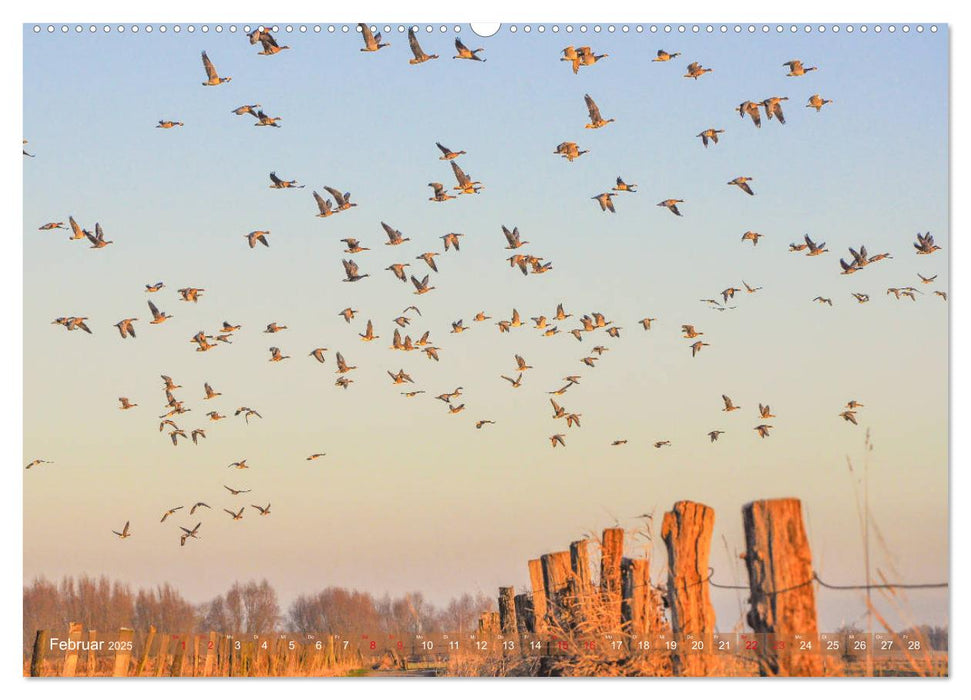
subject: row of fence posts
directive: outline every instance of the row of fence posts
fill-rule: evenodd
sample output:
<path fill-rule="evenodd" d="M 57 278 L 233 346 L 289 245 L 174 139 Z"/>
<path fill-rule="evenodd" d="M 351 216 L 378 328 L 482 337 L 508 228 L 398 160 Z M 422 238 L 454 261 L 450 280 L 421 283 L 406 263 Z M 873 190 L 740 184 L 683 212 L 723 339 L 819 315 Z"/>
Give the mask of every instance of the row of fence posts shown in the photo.
<path fill-rule="evenodd" d="M 589 539 L 572 542 L 569 551 L 548 553 L 527 562 L 531 593 L 516 594 L 514 587 L 500 587 L 497 612 L 481 614 L 479 630 L 520 638 L 564 630 L 609 632 L 642 637 L 667 633 L 685 639 L 705 640 L 707 653 L 687 653 L 682 646 L 671 653 L 671 671 L 674 675 L 705 676 L 718 672 L 710 641 L 715 631 L 715 612 L 710 600 L 709 565 L 715 510 L 697 502 L 679 501 L 664 515 L 661 530 L 668 561 L 666 583 L 658 587 L 651 584 L 649 559 L 623 557 L 625 530 L 617 528 L 604 529 L 601 542 L 599 590 L 592 584 L 588 553 Z M 811 553 L 798 498 L 753 501 L 742 508 L 746 548 L 744 558 L 749 580 L 749 608 L 745 619 L 753 632 L 780 635 L 817 635 L 818 629 Z M 756 652 L 760 675 L 815 676 L 822 674 L 821 655 L 793 653 L 792 646 L 779 650 L 762 645 Z M 670 621 L 666 620 L 662 608 L 669 607 Z"/>
<path fill-rule="evenodd" d="M 88 650 L 81 652 L 77 645 L 84 636 L 83 625 L 71 622 L 69 626 L 68 639 L 72 644 L 65 652 L 59 668 L 50 651 L 50 630 L 37 630 L 29 670 L 30 677 L 55 675 L 71 677 L 78 675 L 79 656 L 85 654 L 84 675 L 124 677 L 161 676 L 274 676 L 317 675 L 328 669 L 361 659 L 348 659 L 334 635 L 321 636 L 319 650 L 315 645 L 297 644 L 291 649 L 289 640 L 281 637 L 267 642 L 265 648 L 260 640 L 216 633 L 175 635 L 157 633 L 154 625 L 149 628 L 137 659 L 133 659 L 134 643 L 134 630 L 122 627 L 112 639 L 113 655 L 97 654 L 94 644 L 99 640 L 97 631 L 89 630 L 86 638 Z M 99 673 L 99 657 L 104 659 Z"/>

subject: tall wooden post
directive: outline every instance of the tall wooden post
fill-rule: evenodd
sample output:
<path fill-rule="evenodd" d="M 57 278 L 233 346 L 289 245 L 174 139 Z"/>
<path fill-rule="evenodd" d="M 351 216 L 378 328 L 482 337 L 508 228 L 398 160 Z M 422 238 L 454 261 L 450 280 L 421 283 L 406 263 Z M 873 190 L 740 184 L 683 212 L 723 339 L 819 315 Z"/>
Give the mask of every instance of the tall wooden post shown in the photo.
<path fill-rule="evenodd" d="M 608 528 L 603 530 L 601 550 L 601 567 L 600 582 L 601 594 L 608 611 L 608 621 L 611 629 L 619 627 L 621 619 L 621 575 L 620 566 L 624 548 L 624 530 L 620 528 Z"/>
<path fill-rule="evenodd" d="M 818 631 L 811 551 L 804 527 L 800 501 L 794 498 L 754 501 L 743 506 L 743 522 L 746 541 L 745 559 L 749 577 L 751 607 L 747 615 L 748 624 L 756 632 L 774 634 L 778 640 L 787 642 L 781 651 L 764 644 L 759 654 L 760 674 L 765 675 L 798 676 L 818 676 L 822 674 L 822 659 L 819 653 L 793 652 L 791 635 L 800 633 L 814 638 Z"/>
<path fill-rule="evenodd" d="M 204 658 L 203 677 L 209 677 L 212 673 L 213 666 L 217 652 L 221 645 L 221 641 L 215 631 L 209 631 L 206 653 Z"/>
<path fill-rule="evenodd" d="M 588 540 L 584 539 L 572 542 L 570 546 L 570 561 L 571 565 L 570 594 L 573 604 L 581 619 L 586 620 L 592 619 L 595 608 L 594 594 L 589 563 Z"/>
<path fill-rule="evenodd" d="M 517 594 L 514 598 L 514 602 L 516 614 L 517 630 L 521 639 L 530 633 L 535 631 L 535 622 L 532 605 L 532 597 L 528 594 Z"/>
<path fill-rule="evenodd" d="M 30 677 L 39 677 L 43 675 L 44 659 L 48 645 L 49 639 L 49 630 L 37 630 L 32 653 L 30 668 Z"/>
<path fill-rule="evenodd" d="M 130 662 L 132 652 L 131 647 L 134 636 L 134 630 L 129 628 L 121 628 L 119 632 L 118 645 L 115 655 L 112 677 L 128 677 Z"/>
<path fill-rule="evenodd" d="M 171 677 L 181 677 L 183 673 L 184 661 L 187 644 L 187 635 L 177 635 L 174 640 L 175 642 L 175 648 L 173 654 L 173 659 L 170 674 Z"/>
<path fill-rule="evenodd" d="M 547 617 L 548 607 L 546 598 L 541 559 L 528 560 L 528 568 L 530 581 L 534 626 L 532 632 L 539 635 L 545 634 L 547 630 Z"/>
<path fill-rule="evenodd" d="M 226 677 L 232 677 L 238 674 L 236 656 L 236 649 L 235 647 L 236 641 L 232 635 L 226 635 L 226 647 L 228 652 L 226 658 L 227 670 Z"/>
<path fill-rule="evenodd" d="M 73 647 L 68 649 L 65 656 L 61 674 L 62 677 L 75 677 L 79 653 L 77 645 L 81 640 L 83 632 L 83 624 L 72 621 L 69 625 L 68 639 Z"/>
<path fill-rule="evenodd" d="M 144 647 L 142 653 L 139 658 L 134 675 L 136 677 L 140 677 L 147 663 L 156 632 L 156 628 L 151 625 L 144 641 Z"/>
<path fill-rule="evenodd" d="M 86 674 L 90 677 L 96 675 L 97 665 L 97 658 L 95 650 L 95 643 L 97 639 L 97 631 L 92 629 L 88 631 L 88 640 L 89 644 L 86 659 Z"/>
<path fill-rule="evenodd" d="M 568 584 L 571 576 L 570 561 L 570 552 L 562 551 L 541 555 L 545 595 L 547 603 L 547 614 L 550 621 L 556 621 L 562 626 L 570 625 L 569 610 L 565 604 Z"/>
<path fill-rule="evenodd" d="M 714 667 L 714 658 L 711 652 L 712 636 L 715 624 L 715 614 L 711 602 L 708 581 L 710 548 L 714 522 L 714 510 L 705 505 L 688 501 L 680 501 L 674 504 L 672 511 L 665 513 L 662 526 L 662 534 L 668 553 L 668 591 L 674 635 L 681 637 L 678 648 L 671 657 L 675 675 L 694 676 L 707 676 Z M 703 642 L 703 652 L 684 653 L 684 646 L 690 640 Z"/>
<path fill-rule="evenodd" d="M 500 587 L 498 599 L 500 632 L 505 636 L 514 637 L 518 635 L 516 610 L 515 603 L 515 591 L 514 587 Z"/>
<path fill-rule="evenodd" d="M 627 634 L 643 638 L 650 632 L 650 610 L 653 598 L 650 578 L 649 559 L 639 559 L 623 558 L 621 564 L 622 594 L 622 629 Z"/>

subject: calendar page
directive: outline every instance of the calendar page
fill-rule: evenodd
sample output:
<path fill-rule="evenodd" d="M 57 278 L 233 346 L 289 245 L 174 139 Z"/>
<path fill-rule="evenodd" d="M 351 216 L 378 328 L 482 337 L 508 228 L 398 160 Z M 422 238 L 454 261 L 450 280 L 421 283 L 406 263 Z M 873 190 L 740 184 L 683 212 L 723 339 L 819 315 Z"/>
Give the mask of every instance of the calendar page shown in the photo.
<path fill-rule="evenodd" d="M 23 50 L 23 675 L 29 677 L 947 677 L 949 629 L 949 31 L 947 23 L 391 22 L 28 22 L 21 27 Z"/>

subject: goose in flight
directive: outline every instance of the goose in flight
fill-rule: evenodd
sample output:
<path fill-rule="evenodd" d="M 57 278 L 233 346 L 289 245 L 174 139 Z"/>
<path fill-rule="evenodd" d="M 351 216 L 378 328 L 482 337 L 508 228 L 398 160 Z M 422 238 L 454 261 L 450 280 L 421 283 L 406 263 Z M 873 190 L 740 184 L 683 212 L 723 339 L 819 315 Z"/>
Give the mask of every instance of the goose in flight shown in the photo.
<path fill-rule="evenodd" d="M 273 55 L 279 53 L 280 51 L 292 48 L 288 46 L 280 46 L 267 29 L 261 29 L 257 28 L 248 35 L 250 39 L 250 44 L 261 43 L 262 49 L 257 55 Z"/>
<path fill-rule="evenodd" d="M 500 376 L 511 384 L 512 388 L 519 388 L 522 384 L 522 380 L 523 374 L 524 373 L 520 372 L 515 380 L 505 375 Z"/>
<path fill-rule="evenodd" d="M 753 428 L 758 434 L 762 439 L 769 436 L 769 430 L 774 427 L 771 425 L 761 424 Z"/>
<path fill-rule="evenodd" d="M 163 515 L 160 522 L 164 523 L 166 519 L 170 516 L 175 514 L 179 510 L 185 507 L 180 505 L 180 506 L 172 508 L 166 511 Z"/>
<path fill-rule="evenodd" d="M 830 99 L 825 99 L 821 98 L 819 94 L 813 94 L 808 100 L 807 107 L 815 108 L 818 113 L 823 106 L 834 101 Z"/>
<path fill-rule="evenodd" d="M 340 352 L 336 352 L 336 358 L 337 368 L 336 372 L 342 374 L 346 373 L 357 368 L 356 366 L 349 366 L 346 362 L 343 356 Z"/>
<path fill-rule="evenodd" d="M 448 194 L 443 184 L 436 182 L 432 182 L 427 185 L 433 188 L 433 196 L 429 198 L 429 201 L 441 202 L 456 198 L 456 196 Z"/>
<path fill-rule="evenodd" d="M 197 428 L 192 430 L 190 434 L 193 444 L 198 444 L 198 438 L 200 437 L 204 439 L 206 438 L 205 430 Z"/>
<path fill-rule="evenodd" d="M 685 338 L 691 339 L 704 334 L 705 333 L 696 331 L 694 326 L 690 324 L 683 324 L 681 328 L 684 335 L 682 336 Z"/>
<path fill-rule="evenodd" d="M 181 297 L 182 301 L 197 303 L 199 298 L 206 289 L 200 288 L 196 288 L 188 287 L 177 290 Z"/>
<path fill-rule="evenodd" d="M 27 152 L 26 149 L 22 149 L 23 153 L 24 156 L 31 157 L 35 157 L 35 155 Z M 23 144 L 24 144 L 28 143 L 27 139 L 23 139 Z"/>
<path fill-rule="evenodd" d="M 247 469 L 250 467 L 246 463 L 248 459 L 244 459 L 239 461 L 234 462 L 228 465 L 227 468 Z"/>
<path fill-rule="evenodd" d="M 817 244 L 810 238 L 808 234 L 804 234 L 804 239 L 809 252 L 806 253 L 807 256 L 816 256 L 829 251 L 825 247 L 826 243 L 824 242 Z"/>
<path fill-rule="evenodd" d="M 743 280 L 743 285 L 747 293 L 754 293 L 762 289 L 763 288 L 759 286 L 757 287 L 753 287 L 749 285 Z"/>
<path fill-rule="evenodd" d="M 697 62 L 693 62 L 687 66 L 687 73 L 682 77 L 697 79 L 708 72 L 712 72 L 713 69 L 709 68 L 704 68 Z"/>
<path fill-rule="evenodd" d="M 656 58 L 652 59 L 652 62 L 665 62 L 669 61 L 674 58 L 682 54 L 679 52 L 669 53 L 663 50 L 664 49 L 659 49 L 656 54 Z"/>
<path fill-rule="evenodd" d="M 761 128 L 761 114 L 759 110 L 759 103 L 746 100 L 736 108 L 743 120 L 746 115 L 750 116 L 754 124 L 757 128 Z"/>
<path fill-rule="evenodd" d="M 725 405 L 722 411 L 726 412 L 730 412 L 736 410 L 738 410 L 742 407 L 734 405 L 732 399 L 723 393 L 722 398 Z"/>
<path fill-rule="evenodd" d="M 581 66 L 591 66 L 601 59 L 606 57 L 610 54 L 595 54 L 590 46 L 582 46 L 577 48 L 576 54 Z"/>
<path fill-rule="evenodd" d="M 495 421 L 486 419 L 482 420 L 477 421 L 475 425 L 476 429 L 481 429 L 484 425 L 491 424 L 495 424 Z"/>
<path fill-rule="evenodd" d="M 54 462 L 52 461 L 38 458 L 33 460 L 25 466 L 25 469 L 30 469 L 41 464 L 50 464 Z"/>
<path fill-rule="evenodd" d="M 697 341 L 690 346 L 692 350 L 692 357 L 695 357 L 697 353 L 701 351 L 702 347 L 711 345 L 701 341 Z"/>
<path fill-rule="evenodd" d="M 771 413 L 770 406 L 759 403 L 759 409 L 760 417 L 765 419 L 777 417 Z"/>
<path fill-rule="evenodd" d="M 575 142 L 561 142 L 556 148 L 553 154 L 558 154 L 565 158 L 570 162 L 590 151 L 588 150 L 580 150 Z"/>
<path fill-rule="evenodd" d="M 269 176 L 271 180 L 270 188 L 278 189 L 293 188 L 303 188 L 305 185 L 298 185 L 296 180 L 292 180 L 288 181 L 280 179 L 273 170 Z"/>
<path fill-rule="evenodd" d="M 612 200 L 613 196 L 611 193 L 602 193 L 591 198 L 597 201 L 603 212 L 608 212 L 615 213 L 615 208 Z"/>
<path fill-rule="evenodd" d="M 458 55 L 453 56 L 453 59 L 465 59 L 484 62 L 488 59 L 480 58 L 477 54 L 484 50 L 480 48 L 473 50 L 468 49 L 457 36 L 455 42 L 455 47 Z"/>
<path fill-rule="evenodd" d="M 867 303 L 870 299 L 869 295 L 864 293 L 851 293 L 854 298 L 860 303 Z"/>
<path fill-rule="evenodd" d="M 270 247 L 266 236 L 270 235 L 270 231 L 254 231 L 244 235 L 244 236 L 248 241 L 249 246 L 251 249 L 255 247 L 257 241 L 261 243 L 266 247 Z"/>
<path fill-rule="evenodd" d="M 843 418 L 844 420 L 853 424 L 858 425 L 855 412 L 852 410 L 847 410 L 840 413 L 839 416 Z"/>
<path fill-rule="evenodd" d="M 38 230 L 44 231 L 58 229 L 66 229 L 66 228 L 63 222 L 50 222 L 42 225 Z"/>
<path fill-rule="evenodd" d="M 449 333 L 456 334 L 460 333 L 469 328 L 463 325 L 463 321 L 464 320 L 460 319 L 456 322 L 451 322 L 452 329 Z"/>
<path fill-rule="evenodd" d="M 243 105 L 239 107 L 232 111 L 232 113 L 242 116 L 242 115 L 249 114 L 256 117 L 259 110 L 260 110 L 261 106 L 260 104 L 255 104 L 253 105 Z"/>
<path fill-rule="evenodd" d="M 748 182 L 753 180 L 753 178 L 744 176 L 740 176 L 727 183 L 729 185 L 736 185 L 743 191 L 750 195 L 755 195 L 751 188 L 748 184 Z"/>
<path fill-rule="evenodd" d="M 555 434 L 550 437 L 551 445 L 555 450 L 558 444 L 565 447 L 565 436 L 562 434 Z"/>
<path fill-rule="evenodd" d="M 282 355 L 280 349 L 276 347 L 272 347 L 268 349 L 271 354 L 271 358 L 269 358 L 269 361 L 274 362 L 278 362 L 291 357 L 287 355 Z"/>
<path fill-rule="evenodd" d="M 589 356 L 587 357 L 581 358 L 581 362 L 586 365 L 592 368 L 595 367 L 595 361 L 601 358 Z"/>
<path fill-rule="evenodd" d="M 917 242 L 913 243 L 918 255 L 923 255 L 932 254 L 933 252 L 942 249 L 934 243 L 934 236 L 929 232 L 923 235 L 919 233 L 917 235 Z"/>
<path fill-rule="evenodd" d="M 759 233 L 751 231 L 746 231 L 741 238 L 742 241 L 751 240 L 753 244 L 753 246 L 757 246 L 758 240 L 764 235 Z"/>
<path fill-rule="evenodd" d="M 452 247 L 458 252 L 460 249 L 460 243 L 459 238 L 465 235 L 461 233 L 448 233 L 439 237 L 443 240 L 444 248 L 446 252 Z"/>
<path fill-rule="evenodd" d="M 682 216 L 677 206 L 677 204 L 685 202 L 684 200 L 678 199 L 667 199 L 658 203 L 657 206 L 664 207 L 668 209 L 673 213 L 678 216 Z"/>
<path fill-rule="evenodd" d="M 235 411 L 234 415 L 239 416 L 242 412 L 245 421 L 248 425 L 248 419 L 251 415 L 262 419 L 262 416 L 256 411 L 247 407 L 240 407 Z"/>
<path fill-rule="evenodd" d="M 427 358 L 432 360 L 439 361 L 439 357 L 438 353 L 440 349 L 434 346 L 428 346 L 422 349 L 425 354 Z"/>
<path fill-rule="evenodd" d="M 645 331 L 651 330 L 651 324 L 658 318 L 646 317 L 638 321 L 642 326 Z"/>
<path fill-rule="evenodd" d="M 580 418 L 582 414 L 570 413 L 564 416 L 567 423 L 568 428 L 575 426 L 580 427 Z"/>
<path fill-rule="evenodd" d="M 453 159 L 450 164 L 458 184 L 454 189 L 464 194 L 477 194 L 484 186 L 478 181 L 472 181 L 470 178 Z"/>
<path fill-rule="evenodd" d="M 207 76 L 207 81 L 201 84 L 204 86 L 215 86 L 224 83 L 229 83 L 232 79 L 231 77 L 220 78 L 213 64 L 204 50 L 201 54 L 203 63 Z"/>
<path fill-rule="evenodd" d="M 434 260 L 434 257 L 440 254 L 436 252 L 427 252 L 417 256 L 415 259 L 424 260 L 433 271 L 438 272 L 437 266 Z"/>
<path fill-rule="evenodd" d="M 893 259 L 893 256 L 889 253 L 880 253 L 869 257 L 867 264 L 877 262 L 884 259 Z"/>
<path fill-rule="evenodd" d="M 184 431 L 180 429 L 176 429 L 169 432 L 169 435 L 172 442 L 173 446 L 178 446 L 178 437 L 188 438 Z"/>
<path fill-rule="evenodd" d="M 170 129 L 177 126 L 180 127 L 184 126 L 183 122 L 179 121 L 179 122 L 167 120 L 159 120 L 159 121 L 155 128 Z"/>
<path fill-rule="evenodd" d="M 393 228 L 384 222 L 382 220 L 381 224 L 385 231 L 389 239 L 384 245 L 399 245 L 412 239 L 404 237 L 401 231 Z"/>
<path fill-rule="evenodd" d="M 361 274 L 358 273 L 358 265 L 353 260 L 349 259 L 347 260 L 342 260 L 345 271 L 346 277 L 343 281 L 350 282 L 355 282 L 369 276 L 369 273 Z"/>
<path fill-rule="evenodd" d="M 391 377 L 393 384 L 414 383 L 412 378 L 401 368 L 398 373 L 393 373 L 387 370 L 387 374 Z"/>
<path fill-rule="evenodd" d="M 266 333 L 276 333 L 289 328 L 285 325 L 279 325 L 275 322 L 271 322 L 266 328 L 263 332 Z"/>
<path fill-rule="evenodd" d="M 709 140 L 713 143 L 717 144 L 719 140 L 717 134 L 724 133 L 723 129 L 708 128 L 695 136 L 702 139 L 703 147 L 708 148 Z"/>
<path fill-rule="evenodd" d="M 326 456 L 326 453 L 316 453 L 311 455 L 306 458 L 306 461 L 312 461 L 324 456 Z"/>
<path fill-rule="evenodd" d="M 654 443 L 654 447 L 658 449 L 665 446 L 671 446 L 671 442 L 668 440 L 664 440 L 662 441 L 658 441 Z"/>
<path fill-rule="evenodd" d="M 245 506 L 242 506 L 237 513 L 228 509 L 222 509 L 231 516 L 233 520 L 241 520 L 244 512 Z M 240 493 L 244 493 L 249 491 L 235 491 L 230 489 L 235 496 Z"/>
<path fill-rule="evenodd" d="M 633 183 L 629 184 L 624 182 L 622 178 L 618 176 L 616 179 L 616 186 L 611 189 L 614 191 L 635 193 L 637 185 Z"/>
<path fill-rule="evenodd" d="M 457 406 L 453 406 L 449 405 L 448 409 L 451 414 L 456 414 L 460 412 L 466 407 L 464 403 Z"/>
<path fill-rule="evenodd" d="M 589 94 L 585 94 L 584 97 L 590 119 L 590 123 L 586 124 L 584 128 L 593 129 L 597 129 L 607 125 L 607 124 L 616 121 L 612 118 L 606 120 L 602 118 L 599 108 Z"/>
<path fill-rule="evenodd" d="M 362 341 L 369 342 L 381 337 L 374 334 L 373 325 L 372 321 L 369 319 L 366 324 L 366 328 L 364 333 L 358 333 L 359 337 L 361 337 Z"/>
<path fill-rule="evenodd" d="M 817 301 L 821 304 L 827 304 L 831 306 L 832 306 L 832 301 L 830 298 L 826 298 L 821 296 L 818 296 L 813 299 L 813 301 Z"/>
<path fill-rule="evenodd" d="M 311 351 L 308 355 L 314 357 L 318 362 L 323 364 L 325 362 L 325 358 L 324 353 L 328 348 L 318 347 Z"/>
<path fill-rule="evenodd" d="M 156 292 L 160 290 L 165 286 L 163 282 L 160 281 L 153 284 L 145 284 L 147 294 L 148 293 L 152 293 Z"/>
<path fill-rule="evenodd" d="M 120 532 L 112 530 L 112 532 L 118 536 L 123 539 L 131 536 L 130 527 L 129 521 L 126 521 L 122 531 Z"/>
<path fill-rule="evenodd" d="M 935 289 L 934 294 L 941 297 L 944 301 L 947 301 L 947 292 L 945 291 L 940 290 L 936 290 Z"/>
<path fill-rule="evenodd" d="M 936 274 L 930 277 L 926 277 L 918 273 L 918 277 L 919 277 L 922 283 L 927 284 L 933 283 L 936 279 L 938 275 Z"/>
<path fill-rule="evenodd" d="M 348 246 L 344 252 L 351 254 L 358 254 L 370 250 L 370 248 L 360 246 L 358 239 L 354 238 L 346 238 L 340 240 Z"/>
<path fill-rule="evenodd" d="M 721 430 L 714 430 L 707 433 L 712 443 L 718 440 L 719 436 L 725 432 Z"/>
<path fill-rule="evenodd" d="M 354 318 L 355 314 L 359 312 L 358 311 L 348 307 L 337 314 L 343 317 L 347 323 L 350 323 L 350 320 Z"/>
<path fill-rule="evenodd" d="M 185 542 L 190 538 L 194 538 L 198 539 L 198 531 L 201 525 L 201 522 L 191 529 L 179 526 L 182 531 L 183 529 L 183 533 L 180 537 L 180 546 L 184 546 Z"/>
<path fill-rule="evenodd" d="M 452 160 L 467 153 L 464 150 L 458 151 L 453 151 L 448 148 L 439 142 L 436 142 L 436 145 L 443 155 L 438 160 Z"/>
<path fill-rule="evenodd" d="M 436 53 L 431 55 L 425 54 L 419 44 L 413 27 L 409 27 L 408 34 L 409 45 L 414 57 L 408 61 L 412 65 L 420 64 L 429 60 L 440 58 Z"/>
<path fill-rule="evenodd" d="M 350 202 L 351 192 L 345 192 L 343 193 L 333 187 L 325 186 L 324 188 L 334 199 L 336 203 L 338 212 L 346 210 L 350 208 L 358 206 L 357 203 Z"/>
<path fill-rule="evenodd" d="M 73 216 L 69 216 L 69 224 L 72 231 L 72 235 L 68 240 L 80 240 L 84 239 L 86 235 L 86 231 L 77 223 Z"/>
<path fill-rule="evenodd" d="M 842 269 L 841 275 L 845 275 L 852 274 L 862 269 L 856 262 L 851 263 L 847 263 L 843 258 L 840 258 L 839 262 Z"/>
<path fill-rule="evenodd" d="M 627 439 L 616 439 L 611 442 L 611 446 L 618 446 L 625 445 L 629 442 L 628 441 Z"/>
<path fill-rule="evenodd" d="M 855 409 L 864 407 L 863 404 L 855 400 L 851 400 L 846 404 L 846 408 L 851 409 Z"/>
<path fill-rule="evenodd" d="M 133 338 L 137 337 L 132 323 L 139 320 L 136 318 L 126 318 L 113 325 L 118 329 L 120 334 L 123 339 L 129 335 Z"/>
<path fill-rule="evenodd" d="M 788 97 L 770 97 L 763 100 L 761 104 L 765 110 L 767 118 L 771 121 L 774 117 L 783 125 L 785 124 L 785 120 L 781 104 L 781 101 L 785 101 L 789 99 Z"/>
<path fill-rule="evenodd" d="M 258 110 L 256 117 L 258 121 L 253 126 L 271 126 L 277 128 L 281 128 L 277 122 L 282 121 L 282 117 L 270 117 L 262 110 Z"/>
<path fill-rule="evenodd" d="M 809 72 L 818 70 L 816 66 L 810 67 L 804 67 L 801 60 L 790 60 L 781 65 L 789 68 L 789 72 L 787 73 L 787 77 L 795 77 L 802 76 Z"/>
<path fill-rule="evenodd" d="M 420 282 L 413 274 L 410 278 L 413 285 L 415 286 L 416 290 L 413 294 L 422 295 L 436 288 L 433 286 L 428 286 L 429 280 L 429 275 L 425 275 L 423 279 Z"/>
<path fill-rule="evenodd" d="M 521 373 L 533 368 L 533 366 L 527 364 L 524 358 L 521 355 L 517 354 L 514 357 L 517 364 L 517 370 Z"/>
<path fill-rule="evenodd" d="M 319 212 L 316 216 L 322 218 L 327 217 L 335 213 L 332 208 L 333 205 L 329 199 L 325 199 L 317 192 L 313 190 L 313 196 L 317 204 Z"/>
<path fill-rule="evenodd" d="M 96 249 L 103 248 L 113 243 L 113 241 L 105 240 L 104 236 L 104 232 L 99 222 L 95 224 L 95 234 L 91 234 L 90 232 L 85 232 L 85 237 L 93 244 L 89 247 Z"/>
<path fill-rule="evenodd" d="M 408 279 L 404 271 L 404 267 L 410 266 L 410 263 L 394 263 L 391 265 L 384 269 L 392 272 L 396 277 L 403 282 L 407 283 Z"/>
<path fill-rule="evenodd" d="M 120 410 L 127 410 L 138 406 L 139 404 L 131 403 L 127 397 L 119 397 L 118 400 L 120 403 Z"/>
<path fill-rule="evenodd" d="M 358 24 L 365 46 L 359 50 L 365 52 L 375 52 L 387 46 L 390 46 L 390 43 L 382 43 L 382 36 L 380 32 L 373 34 L 369 26 L 363 22 Z"/>

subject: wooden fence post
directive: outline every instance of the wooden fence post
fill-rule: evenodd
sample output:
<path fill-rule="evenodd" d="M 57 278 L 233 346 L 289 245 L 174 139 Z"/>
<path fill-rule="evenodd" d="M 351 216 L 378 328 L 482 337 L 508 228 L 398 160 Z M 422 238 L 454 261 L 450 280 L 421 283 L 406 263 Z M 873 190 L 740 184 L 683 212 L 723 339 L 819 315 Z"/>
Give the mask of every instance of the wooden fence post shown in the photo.
<path fill-rule="evenodd" d="M 514 604 L 516 613 L 517 631 L 521 639 L 525 638 L 527 635 L 535 629 L 535 624 L 532 606 L 532 597 L 528 594 L 517 594 L 514 598 Z"/>
<path fill-rule="evenodd" d="M 90 677 L 96 675 L 97 665 L 97 657 L 94 649 L 97 638 L 97 631 L 92 629 L 88 631 L 88 640 L 89 644 L 88 651 L 86 658 L 86 674 Z"/>
<path fill-rule="evenodd" d="M 743 506 L 743 522 L 746 541 L 745 559 L 749 577 L 751 607 L 747 615 L 747 622 L 754 631 L 774 635 L 786 644 L 780 651 L 763 644 L 758 655 L 761 675 L 802 676 L 818 676 L 822 674 L 822 656 L 818 653 L 793 652 L 791 635 L 799 633 L 814 638 L 818 632 L 811 551 L 804 527 L 800 500 L 793 498 L 756 501 Z"/>
<path fill-rule="evenodd" d="M 644 559 L 623 558 L 621 562 L 622 596 L 622 605 L 621 614 L 623 631 L 627 634 L 642 638 L 651 631 L 649 623 L 650 619 L 649 612 L 652 599 L 652 592 L 650 579 L 649 560 Z"/>
<path fill-rule="evenodd" d="M 156 629 L 154 626 L 150 626 L 144 644 L 144 648 L 137 664 L 134 676 L 139 677 L 141 676 L 146 665 L 150 654 L 150 650 L 156 633 Z"/>
<path fill-rule="evenodd" d="M 133 644 L 134 630 L 129 628 L 121 628 L 119 632 L 118 643 L 118 647 L 116 650 L 112 677 L 127 677 L 129 673 L 130 660 L 132 651 L 131 646 Z"/>
<path fill-rule="evenodd" d="M 226 635 L 225 639 L 227 652 L 226 657 L 226 673 L 227 677 L 233 677 L 237 672 L 235 654 L 235 640 L 233 635 Z"/>
<path fill-rule="evenodd" d="M 624 543 L 624 530 L 620 528 L 608 528 L 603 530 L 601 550 L 601 562 L 600 585 L 602 599 L 607 607 L 609 628 L 612 630 L 619 627 L 621 622 L 621 605 L 622 601 L 621 580 L 621 561 L 623 557 Z"/>
<path fill-rule="evenodd" d="M 159 649 L 156 656 L 156 662 L 155 667 L 153 670 L 155 676 L 160 677 L 164 674 L 164 670 L 167 663 L 169 642 L 170 638 L 168 634 L 163 633 L 159 638 Z"/>
<path fill-rule="evenodd" d="M 573 604 L 580 620 L 593 620 L 596 607 L 593 597 L 594 590 L 591 577 L 588 547 L 589 541 L 585 539 L 572 542 L 570 546 L 570 561 L 572 574 L 570 580 L 570 593 Z"/>
<path fill-rule="evenodd" d="M 69 631 L 68 638 L 73 647 L 68 649 L 65 656 L 61 674 L 62 677 L 74 677 L 76 673 L 76 669 L 78 661 L 79 652 L 76 645 L 80 642 L 83 632 L 83 624 L 72 621 L 69 625 Z"/>
<path fill-rule="evenodd" d="M 518 635 L 517 617 L 515 603 L 515 591 L 514 587 L 500 587 L 498 599 L 499 613 L 500 620 L 499 625 L 501 633 L 505 636 L 514 637 Z"/>
<path fill-rule="evenodd" d="M 710 547 L 714 521 L 714 510 L 705 505 L 688 501 L 680 501 L 674 504 L 672 511 L 665 513 L 662 526 L 662 535 L 668 552 L 668 590 L 673 630 L 679 645 L 672 656 L 674 675 L 695 676 L 707 676 L 714 666 L 714 657 L 711 653 L 712 635 L 715 624 L 715 613 L 710 601 L 710 591 L 708 583 Z M 685 653 L 684 646 L 690 640 L 702 640 L 703 652 Z"/>
<path fill-rule="evenodd" d="M 541 558 L 548 619 L 552 622 L 558 623 L 560 627 L 566 628 L 571 625 L 570 612 L 566 600 L 569 582 L 572 574 L 570 567 L 570 551 L 562 551 L 542 555 Z"/>
<path fill-rule="evenodd" d="M 170 672 L 170 677 L 181 677 L 183 672 L 184 660 L 187 644 L 186 635 L 181 634 L 174 636 L 175 644 L 175 649 L 173 655 L 173 660 Z"/>
<path fill-rule="evenodd" d="M 44 659 L 48 645 L 49 639 L 49 630 L 37 630 L 32 653 L 30 668 L 30 677 L 39 677 L 43 675 Z"/>
<path fill-rule="evenodd" d="M 209 631 L 206 653 L 204 658 L 203 677 L 209 677 L 212 673 L 213 666 L 217 650 L 221 645 L 221 641 L 215 631 Z"/>
<path fill-rule="evenodd" d="M 528 567 L 530 582 L 533 616 L 533 627 L 530 631 L 535 634 L 542 635 L 547 631 L 547 604 L 541 559 L 528 560 Z"/>

